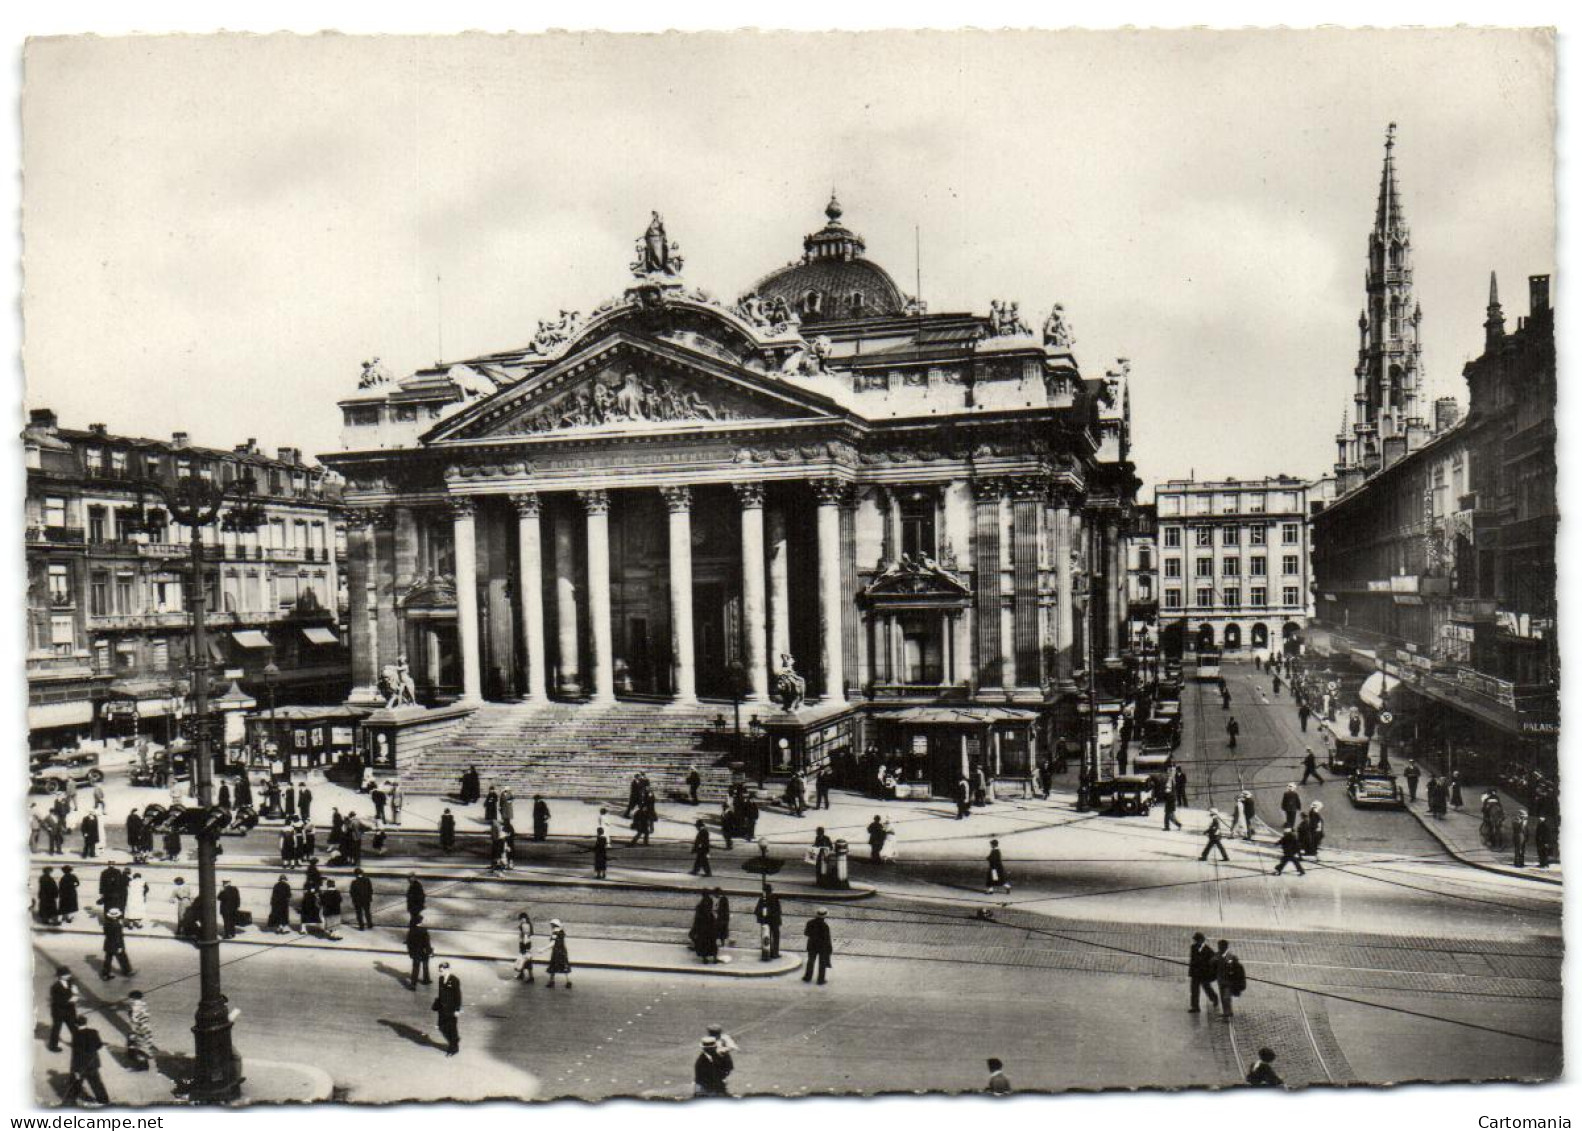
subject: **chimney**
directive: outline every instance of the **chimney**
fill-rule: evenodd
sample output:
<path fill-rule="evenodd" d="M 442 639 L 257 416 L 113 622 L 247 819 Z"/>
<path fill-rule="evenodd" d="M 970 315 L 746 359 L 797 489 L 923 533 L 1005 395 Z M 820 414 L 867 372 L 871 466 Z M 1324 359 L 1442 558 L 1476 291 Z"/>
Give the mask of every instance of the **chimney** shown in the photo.
<path fill-rule="evenodd" d="M 103 423 L 90 423 L 87 428 L 94 436 L 105 437 L 108 435 L 107 425 Z"/>
<path fill-rule="evenodd" d="M 1537 315 L 1548 310 L 1550 301 L 1549 296 L 1550 276 L 1546 275 L 1529 276 L 1529 316 Z"/>
<path fill-rule="evenodd" d="M 183 448 L 188 446 L 189 442 L 189 434 L 184 431 L 177 431 L 172 433 L 172 446 L 175 448 Z"/>
<path fill-rule="evenodd" d="M 1386 437 L 1383 442 L 1383 467 L 1389 467 L 1403 458 L 1407 450 L 1407 436 L 1398 434 Z"/>
<path fill-rule="evenodd" d="M 300 450 L 294 447 L 280 447 L 278 450 L 278 457 L 279 461 L 287 464 L 296 465 L 300 463 Z"/>
<path fill-rule="evenodd" d="M 256 438 L 248 438 L 244 444 L 235 445 L 233 451 L 237 454 L 255 454 L 257 451 L 257 445 Z"/>
<path fill-rule="evenodd" d="M 1460 419 L 1459 404 L 1454 396 L 1445 396 L 1434 400 L 1434 430 L 1436 434 L 1447 430 L 1455 426 Z"/>
<path fill-rule="evenodd" d="M 52 432 L 58 428 L 58 418 L 53 410 L 47 408 L 31 409 L 29 422 L 31 427 L 35 429 Z"/>

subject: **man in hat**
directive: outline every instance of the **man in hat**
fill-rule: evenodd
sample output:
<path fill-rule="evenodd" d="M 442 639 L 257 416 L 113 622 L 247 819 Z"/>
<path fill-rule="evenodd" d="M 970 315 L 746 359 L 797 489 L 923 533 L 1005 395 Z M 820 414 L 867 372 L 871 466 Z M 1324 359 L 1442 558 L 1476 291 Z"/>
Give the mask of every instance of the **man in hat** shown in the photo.
<path fill-rule="evenodd" d="M 104 1043 L 97 1029 L 84 1025 L 73 1034 L 69 1082 L 62 1096 L 63 1105 L 73 1103 L 85 1087 L 99 1104 L 108 1104 L 110 1100 L 100 1074 L 101 1065 L 100 1052 Z"/>
<path fill-rule="evenodd" d="M 1280 808 L 1285 815 L 1284 828 L 1294 828 L 1303 807 L 1301 797 L 1296 783 L 1289 783 L 1281 799 Z"/>
<path fill-rule="evenodd" d="M 1288 826 L 1282 830 L 1280 841 L 1281 858 L 1273 870 L 1276 875 L 1282 874 L 1284 868 L 1288 863 L 1294 865 L 1299 875 L 1306 875 L 1301 860 L 1301 848 L 1300 837 L 1296 829 Z"/>
<path fill-rule="evenodd" d="M 349 889 L 349 893 L 356 917 L 358 930 L 366 930 L 373 926 L 372 906 L 374 894 L 372 882 L 365 874 L 361 868 L 356 868 Z"/>
<path fill-rule="evenodd" d="M 1189 951 L 1188 969 L 1190 985 L 1190 1012 L 1195 1013 L 1201 1012 L 1200 1003 L 1201 995 L 1206 993 L 1213 1006 L 1219 1006 L 1219 997 L 1215 990 L 1216 962 L 1215 952 L 1206 941 L 1206 936 L 1201 932 L 1196 932 L 1192 937 L 1192 944 Z"/>
<path fill-rule="evenodd" d="M 49 999 L 51 1026 L 46 1044 L 47 1049 L 52 1052 L 62 1052 L 59 1037 L 63 1026 L 74 1034 L 80 1025 L 76 1008 L 77 990 L 73 977 L 67 966 L 57 966 L 55 981 L 50 986 Z"/>
<path fill-rule="evenodd" d="M 694 1063 L 694 1095 L 699 1097 L 728 1095 L 726 1080 L 727 1073 L 720 1055 L 716 1038 L 708 1036 L 701 1040 L 699 1054 Z"/>
<path fill-rule="evenodd" d="M 1199 861 L 1207 861 L 1210 851 L 1217 849 L 1220 853 L 1222 860 L 1228 861 L 1228 854 L 1222 842 L 1221 835 L 1223 824 L 1223 819 L 1217 808 L 1211 808 L 1209 812 L 1209 823 L 1205 832 L 1206 842 Z"/>
<path fill-rule="evenodd" d="M 712 876 L 712 869 L 710 863 L 710 834 L 703 820 L 699 819 L 695 823 L 696 831 L 692 848 L 694 863 L 690 874 L 695 875 Z"/>
<path fill-rule="evenodd" d="M 986 1062 L 990 1075 L 985 1089 L 986 1093 L 998 1095 L 1010 1094 L 1013 1090 L 1010 1082 L 1004 1071 L 1003 1062 L 997 1058 L 988 1058 Z"/>
<path fill-rule="evenodd" d="M 442 962 L 439 966 L 440 976 L 433 1008 L 438 1014 L 438 1026 L 447 1043 L 446 1056 L 455 1056 L 459 1051 L 459 1016 L 463 1010 L 461 985 L 457 976 L 452 973 L 449 962 Z"/>
<path fill-rule="evenodd" d="M 1271 1066 L 1277 1054 L 1270 1047 L 1261 1047 L 1258 1051 L 1258 1059 L 1249 1069 L 1246 1075 L 1246 1082 L 1253 1086 L 1276 1087 L 1283 1086 L 1283 1080 Z"/>
<path fill-rule="evenodd" d="M 122 973 L 131 977 L 134 973 L 130 963 L 126 948 L 122 911 L 118 908 L 112 908 L 104 913 L 103 926 L 103 962 L 101 970 L 101 979 L 108 980 L 113 977 L 112 961 L 118 962 Z"/>
<path fill-rule="evenodd" d="M 767 936 L 767 947 L 763 948 L 761 959 L 765 961 L 780 957 L 780 933 L 783 915 L 780 897 L 775 893 L 771 884 L 765 882 L 760 896 L 755 906 L 755 919 Z"/>
<path fill-rule="evenodd" d="M 833 944 L 825 908 L 819 908 L 814 918 L 810 919 L 805 927 L 807 963 L 803 981 L 808 982 L 813 980 L 816 966 L 818 984 L 825 984 L 828 971 L 832 963 Z"/>
<path fill-rule="evenodd" d="M 225 939 L 235 938 L 237 931 L 241 899 L 240 891 L 227 879 L 222 881 L 222 887 L 217 897 L 218 905 L 222 920 L 222 934 Z"/>
<path fill-rule="evenodd" d="M 405 946 L 411 962 L 411 989 L 415 992 L 419 983 L 424 984 L 431 984 L 429 964 L 434 952 L 430 932 L 423 922 L 423 916 L 419 914 L 413 917 L 405 937 Z M 442 963 L 441 970 L 446 968 Z"/>
<path fill-rule="evenodd" d="M 1304 771 L 1300 783 L 1304 785 L 1311 779 L 1316 780 L 1319 784 L 1323 784 L 1323 779 L 1318 772 L 1316 757 L 1311 748 L 1306 748 L 1303 763 Z"/>

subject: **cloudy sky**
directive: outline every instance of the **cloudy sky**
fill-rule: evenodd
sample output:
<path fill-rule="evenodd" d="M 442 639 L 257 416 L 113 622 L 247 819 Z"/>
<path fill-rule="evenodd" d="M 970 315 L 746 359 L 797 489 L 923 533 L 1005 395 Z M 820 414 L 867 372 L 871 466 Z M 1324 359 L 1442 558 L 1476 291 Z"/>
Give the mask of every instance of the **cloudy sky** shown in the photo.
<path fill-rule="evenodd" d="M 465 37 L 451 38 L 162 38 L 34 40 L 26 55 L 23 104 L 26 400 L 77 426 L 100 420 L 121 431 L 333 451 L 340 423 L 334 401 L 353 390 L 361 359 L 379 354 L 394 371 L 519 345 L 560 308 L 587 310 L 624 288 L 632 242 L 657 208 L 686 252 L 689 283 L 729 297 L 796 254 L 834 186 L 873 257 L 912 291 L 915 228 L 921 231 L 922 294 L 933 310 L 986 310 L 992 298 L 1016 299 L 1035 324 L 1056 300 L 1068 308 L 1083 369 L 1097 375 L 1120 354 L 1133 359 L 1134 454 L 1144 478 L 1324 472 L 1351 392 L 1365 253 L 1388 121 L 1398 122 L 1400 182 L 1413 237 L 1431 394 L 1464 393 L 1460 366 L 1479 351 L 1489 269 L 1499 270 L 1508 319 L 1526 311 L 1525 276 L 1553 270 L 1552 54 L 1548 38 L 1516 32 L 1303 32 Z"/>

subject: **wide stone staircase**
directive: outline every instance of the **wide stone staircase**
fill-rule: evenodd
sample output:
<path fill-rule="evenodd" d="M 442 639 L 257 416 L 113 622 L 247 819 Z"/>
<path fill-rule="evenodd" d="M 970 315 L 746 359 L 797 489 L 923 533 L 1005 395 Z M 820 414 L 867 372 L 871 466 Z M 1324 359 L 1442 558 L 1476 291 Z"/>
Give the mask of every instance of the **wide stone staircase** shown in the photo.
<path fill-rule="evenodd" d="M 465 769 L 475 765 L 485 785 L 509 786 L 518 799 L 536 794 L 552 797 L 625 802 L 631 777 L 639 770 L 647 773 L 660 800 L 686 791 L 685 779 L 689 766 L 696 766 L 703 780 L 700 797 L 716 803 L 727 796 L 731 731 L 722 732 L 714 725 L 721 712 L 717 706 L 682 707 L 620 701 L 613 705 L 553 704 L 538 706 L 484 704 L 469 718 L 458 733 L 423 756 L 416 765 L 403 771 L 403 781 L 411 794 L 454 794 Z"/>

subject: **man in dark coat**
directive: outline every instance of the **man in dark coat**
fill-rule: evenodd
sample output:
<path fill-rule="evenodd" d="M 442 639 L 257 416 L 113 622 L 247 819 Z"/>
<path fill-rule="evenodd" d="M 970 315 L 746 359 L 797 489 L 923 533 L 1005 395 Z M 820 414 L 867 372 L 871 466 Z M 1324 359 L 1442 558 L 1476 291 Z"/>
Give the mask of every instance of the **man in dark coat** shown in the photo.
<path fill-rule="evenodd" d="M 710 850 L 711 844 L 710 835 L 704 822 L 700 819 L 695 824 L 696 831 L 692 847 L 694 862 L 690 874 L 697 875 L 712 876 L 712 870 L 710 862 Z"/>
<path fill-rule="evenodd" d="M 99 902 L 104 910 L 117 909 L 124 913 L 130 881 L 128 874 L 120 868 L 115 861 L 111 861 L 101 873 L 99 880 Z"/>
<path fill-rule="evenodd" d="M 715 905 L 714 914 L 717 940 L 719 947 L 723 948 L 728 944 L 730 937 L 730 924 L 731 912 L 728 898 L 721 889 L 717 888 L 713 892 L 715 899 Z"/>
<path fill-rule="evenodd" d="M 1233 715 L 1228 721 L 1226 725 L 1226 732 L 1228 736 L 1228 744 L 1230 748 L 1235 748 L 1240 729 L 1239 724 Z"/>
<path fill-rule="evenodd" d="M 387 796 L 384 790 L 377 783 L 370 793 L 370 799 L 374 807 L 374 817 L 376 821 L 382 822 L 386 821 L 386 808 Z"/>
<path fill-rule="evenodd" d="M 97 1030 L 85 1025 L 75 1031 L 72 1041 L 70 1079 L 62 1097 L 63 1104 L 72 1104 L 85 1087 L 99 1104 L 108 1104 L 110 1100 L 100 1074 L 101 1065 L 100 1052 L 104 1043 Z"/>
<path fill-rule="evenodd" d="M 415 874 L 409 874 L 409 881 L 405 896 L 409 919 L 415 921 L 420 918 L 426 908 L 426 892 L 421 883 Z"/>
<path fill-rule="evenodd" d="M 289 783 L 282 792 L 282 801 L 284 809 L 284 817 L 288 823 L 295 822 L 297 815 L 296 803 L 297 803 L 296 791 L 290 788 Z"/>
<path fill-rule="evenodd" d="M 239 809 L 252 806 L 253 802 L 252 785 L 244 772 L 237 780 L 234 792 L 235 805 Z"/>
<path fill-rule="evenodd" d="M 438 1026 L 447 1043 L 447 1056 L 455 1056 L 459 1051 L 460 1046 L 459 1027 L 459 1016 L 463 1010 L 461 985 L 458 977 L 451 972 L 449 962 L 442 962 L 439 967 L 440 976 L 433 1008 L 438 1013 Z"/>
<path fill-rule="evenodd" d="M 1195 1013 L 1201 1012 L 1200 1003 L 1201 995 L 1206 993 L 1213 1006 L 1219 1006 L 1219 999 L 1214 987 L 1216 958 L 1214 950 L 1206 941 L 1205 934 L 1198 932 L 1193 934 L 1193 940 L 1189 952 L 1188 970 L 1190 986 L 1190 1012 Z"/>
<path fill-rule="evenodd" d="M 475 767 L 470 767 L 462 776 L 458 799 L 461 805 L 469 805 L 476 802 L 480 795 L 480 780 L 479 775 Z"/>
<path fill-rule="evenodd" d="M 867 827 L 867 836 L 870 847 L 870 858 L 872 862 L 877 863 L 881 862 L 881 852 L 887 835 L 880 815 L 876 814 L 873 819 Z"/>
<path fill-rule="evenodd" d="M 833 775 L 827 766 L 820 770 L 815 780 L 815 809 L 829 809 L 831 805 L 830 795 L 833 782 Z"/>
<path fill-rule="evenodd" d="M 1172 825 L 1179 830 L 1184 828 L 1176 815 L 1177 802 L 1173 791 L 1166 790 L 1163 799 L 1163 829 L 1168 832 Z"/>
<path fill-rule="evenodd" d="M 358 930 L 365 930 L 373 927 L 372 905 L 374 893 L 371 881 L 359 867 L 354 872 L 354 877 L 350 884 L 349 893 L 356 916 Z"/>
<path fill-rule="evenodd" d="M 73 870 L 72 865 L 63 865 L 59 883 L 59 914 L 69 924 L 80 909 L 80 898 L 79 894 L 80 880 Z"/>
<path fill-rule="evenodd" d="M 1417 799 L 1419 782 L 1421 776 L 1421 772 L 1415 760 L 1410 760 L 1404 772 L 1404 776 L 1408 787 L 1408 798 L 1411 803 L 1415 803 Z"/>
<path fill-rule="evenodd" d="M 726 1081 L 728 1070 L 720 1054 L 717 1038 L 711 1036 L 702 1038 L 700 1052 L 694 1063 L 694 1097 L 729 1095 Z"/>
<path fill-rule="evenodd" d="M 69 968 L 58 965 L 55 981 L 51 983 L 49 994 L 50 1016 L 51 1024 L 46 1046 L 50 1052 L 61 1052 L 60 1033 L 63 1026 L 75 1034 L 80 1024 L 76 1007 L 77 989 Z"/>
<path fill-rule="evenodd" d="M 126 823 L 126 841 L 134 862 L 142 863 L 143 851 L 142 845 L 144 830 L 144 819 L 138 810 L 134 809 L 129 813 Z"/>
<path fill-rule="evenodd" d="M 1308 723 L 1311 715 L 1311 711 L 1307 704 L 1303 702 L 1298 709 L 1299 722 L 1301 731 L 1305 733 L 1308 728 Z"/>
<path fill-rule="evenodd" d="M 1284 827 L 1288 829 L 1293 828 L 1302 810 L 1302 802 L 1296 783 L 1289 783 L 1281 799 L 1280 806 L 1285 816 L 1284 821 Z"/>
<path fill-rule="evenodd" d="M 713 899 L 706 893 L 700 896 L 695 909 L 689 936 L 695 954 L 706 964 L 718 962 L 718 942 Z"/>
<path fill-rule="evenodd" d="M 542 796 L 535 795 L 533 806 L 533 840 L 542 841 L 546 839 L 548 833 L 551 816 L 550 808 Z"/>
<path fill-rule="evenodd" d="M 298 782 L 297 809 L 301 820 L 305 822 L 311 822 L 313 795 L 305 782 Z"/>
<path fill-rule="evenodd" d="M 1554 846 L 1554 837 L 1552 825 L 1548 817 L 1541 812 L 1532 821 L 1531 831 L 1533 843 L 1538 859 L 1538 867 L 1547 869 L 1550 865 Z"/>
<path fill-rule="evenodd" d="M 82 838 L 82 858 L 87 859 L 96 856 L 100 835 L 99 819 L 94 812 L 89 811 L 82 817 L 80 829 Z"/>
<path fill-rule="evenodd" d="M 1279 844 L 1282 856 L 1273 871 L 1277 875 L 1282 874 L 1284 868 L 1288 863 L 1294 865 L 1299 875 L 1306 875 L 1301 860 L 1301 841 L 1298 831 L 1288 824 L 1282 831 Z"/>
<path fill-rule="evenodd" d="M 222 920 L 222 936 L 226 939 L 234 938 L 237 932 L 240 912 L 241 895 L 240 890 L 233 885 L 230 880 L 223 880 L 221 889 L 216 897 Z"/>
<path fill-rule="evenodd" d="M 702 782 L 701 775 L 695 766 L 689 766 L 685 779 L 689 794 L 689 802 L 696 806 L 699 802 L 699 792 Z"/>
<path fill-rule="evenodd" d="M 1313 751 L 1309 747 L 1304 754 L 1303 765 L 1304 772 L 1299 784 L 1306 785 L 1310 777 L 1323 785 L 1323 780 L 1318 771 L 1316 757 Z"/>
<path fill-rule="evenodd" d="M 1267 1047 L 1261 1047 L 1258 1052 L 1258 1059 L 1249 1069 L 1245 1078 L 1247 1083 L 1254 1086 L 1273 1087 L 1283 1086 L 1283 1080 L 1273 1069 L 1272 1063 L 1276 1057 L 1275 1051 Z"/>
<path fill-rule="evenodd" d="M 628 799 L 623 815 L 626 819 L 630 819 L 633 813 L 641 803 L 643 792 L 643 777 L 641 772 L 634 774 L 629 784 Z"/>
<path fill-rule="evenodd" d="M 762 927 L 767 928 L 768 942 L 767 952 L 761 956 L 764 961 L 780 957 L 780 933 L 782 921 L 782 908 L 779 895 L 775 893 L 771 885 L 766 882 L 755 906 L 755 919 Z"/>
<path fill-rule="evenodd" d="M 1178 807 L 1184 807 L 1188 804 L 1187 789 L 1187 776 L 1185 772 L 1180 766 L 1176 766 L 1174 770 L 1172 785 Z"/>
<path fill-rule="evenodd" d="M 434 953 L 429 929 L 424 925 L 422 915 L 417 915 L 412 920 L 405 937 L 405 947 L 411 963 L 411 989 L 415 992 L 419 984 L 431 984 L 429 963 Z"/>
<path fill-rule="evenodd" d="M 439 834 L 440 846 L 443 851 L 448 853 L 454 850 L 456 841 L 456 821 L 451 809 L 447 807 L 443 812 L 439 824 Z"/>
<path fill-rule="evenodd" d="M 807 922 L 805 929 L 807 962 L 803 982 L 813 981 L 816 967 L 818 984 L 825 984 L 827 973 L 832 964 L 833 944 L 826 909 L 819 908 L 815 916 Z"/>
<path fill-rule="evenodd" d="M 113 977 L 112 962 L 118 962 L 123 975 L 130 976 L 134 973 L 127 954 L 122 913 L 119 909 L 111 909 L 105 912 L 102 924 L 103 930 L 103 961 L 101 971 L 101 979 L 108 980 Z"/>

